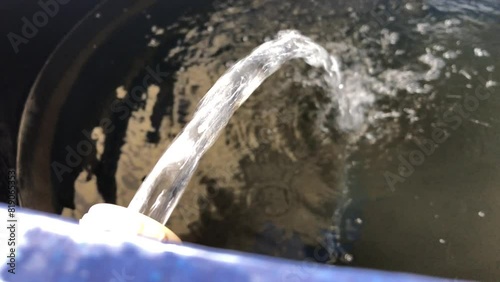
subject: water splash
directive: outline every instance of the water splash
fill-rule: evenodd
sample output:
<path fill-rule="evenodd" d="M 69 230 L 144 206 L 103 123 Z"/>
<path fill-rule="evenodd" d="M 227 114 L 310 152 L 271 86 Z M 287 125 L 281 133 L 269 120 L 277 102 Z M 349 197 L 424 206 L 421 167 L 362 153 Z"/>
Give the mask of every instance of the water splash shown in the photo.
<path fill-rule="evenodd" d="M 265 79 L 274 73 L 284 64 L 290 60 L 300 58 L 311 66 L 324 69 L 326 82 L 330 91 L 329 96 L 333 102 L 338 95 L 338 90 L 343 88 L 341 75 L 338 60 L 332 56 L 322 47 L 310 39 L 295 31 L 281 31 L 275 39 L 267 42 L 258 47 L 248 56 L 237 63 L 218 80 L 201 101 L 191 121 L 185 128 L 163 155 L 143 183 L 129 205 L 130 208 L 145 214 L 162 223 L 166 222 L 182 195 L 203 154 L 210 148 L 235 111 L 240 107 Z M 341 115 L 350 113 L 341 107 Z"/>

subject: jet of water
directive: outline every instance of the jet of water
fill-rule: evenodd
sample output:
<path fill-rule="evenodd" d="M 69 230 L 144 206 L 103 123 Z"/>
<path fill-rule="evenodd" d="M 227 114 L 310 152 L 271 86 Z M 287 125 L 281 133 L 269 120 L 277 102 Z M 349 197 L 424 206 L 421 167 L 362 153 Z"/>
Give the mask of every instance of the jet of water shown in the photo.
<path fill-rule="evenodd" d="M 302 35 L 296 31 L 281 31 L 276 38 L 261 45 L 248 56 L 238 62 L 223 75 L 208 92 L 201 101 L 191 120 L 168 148 L 143 182 L 130 204 L 128 208 L 138 211 L 156 220 L 161 223 L 165 224 L 177 204 L 196 168 L 201 157 L 213 144 L 234 113 L 266 78 L 270 76 L 289 60 L 300 58 L 313 67 L 323 68 L 325 72 L 325 81 L 332 91 L 339 88 L 343 88 L 341 75 L 338 60 L 309 38 Z"/>

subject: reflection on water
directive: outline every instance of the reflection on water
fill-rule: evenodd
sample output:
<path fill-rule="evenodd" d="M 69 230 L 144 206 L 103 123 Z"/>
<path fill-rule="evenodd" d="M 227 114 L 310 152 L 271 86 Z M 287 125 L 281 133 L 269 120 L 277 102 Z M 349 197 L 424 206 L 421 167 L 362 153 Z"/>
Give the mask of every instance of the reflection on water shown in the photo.
<path fill-rule="evenodd" d="M 319 81 L 319 72 L 298 61 L 288 64 L 262 85 L 236 113 L 221 136 L 203 158 L 180 203 L 167 224 L 185 240 L 215 246 L 324 262 L 352 262 L 358 265 L 464 278 L 489 279 L 500 274 L 498 256 L 500 246 L 493 242 L 500 232 L 494 220 L 500 216 L 497 188 L 500 154 L 498 143 L 500 132 L 498 84 L 500 80 L 498 59 L 500 42 L 499 6 L 495 1 L 384 1 L 375 4 L 362 1 L 297 1 L 293 2 L 242 0 L 216 4 L 215 10 L 201 26 L 195 19 L 184 19 L 185 24 L 156 27 L 147 40 L 156 39 L 158 44 L 144 48 L 164 48 L 158 29 L 183 36 L 162 60 L 166 62 L 180 62 L 172 85 L 151 86 L 144 95 L 144 102 L 130 117 L 115 176 L 119 205 L 127 205 L 144 178 L 173 139 L 190 119 L 196 104 L 227 68 L 281 30 L 293 28 L 312 38 L 342 61 L 345 84 L 343 103 L 350 103 L 366 117 L 362 128 L 354 132 L 342 133 L 334 122 L 339 113 L 327 114 L 324 124 L 316 125 L 312 122 L 325 113 L 325 96 Z M 76 218 L 100 197 L 77 196 Z M 77 191 L 95 189 L 93 175 L 88 183 L 76 182 Z M 172 91 L 173 103 L 166 107 L 164 101 Z M 119 88 L 116 99 L 124 99 L 124 89 Z M 96 138 L 104 139 L 102 132 L 95 130 Z"/>

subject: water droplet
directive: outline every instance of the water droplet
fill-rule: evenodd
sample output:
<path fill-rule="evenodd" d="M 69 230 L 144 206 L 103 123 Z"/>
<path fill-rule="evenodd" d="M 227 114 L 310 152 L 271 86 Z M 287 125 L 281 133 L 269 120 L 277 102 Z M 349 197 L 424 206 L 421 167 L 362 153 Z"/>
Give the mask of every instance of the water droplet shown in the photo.
<path fill-rule="evenodd" d="M 435 44 L 431 47 L 435 50 L 438 51 L 444 51 L 445 49 L 445 47 L 441 45 L 437 44 Z"/>
<path fill-rule="evenodd" d="M 444 244 L 447 242 L 445 240 L 441 238 L 440 240 L 439 238 L 439 243 Z"/>
<path fill-rule="evenodd" d="M 364 33 L 368 32 L 370 29 L 371 28 L 367 25 L 362 25 L 359 30 L 359 32 Z"/>
<path fill-rule="evenodd" d="M 160 45 L 160 43 L 155 39 L 153 38 L 149 41 L 148 46 L 151 47 L 156 47 Z"/>
<path fill-rule="evenodd" d="M 481 211 L 478 212 L 479 217 L 485 217 L 485 212 Z"/>
<path fill-rule="evenodd" d="M 413 10 L 414 10 L 414 5 L 413 7 L 412 3 L 406 3 L 405 6 L 406 9 L 410 11 Z"/>
<path fill-rule="evenodd" d="M 352 262 L 353 260 L 353 255 L 351 254 L 346 254 L 348 253 L 344 254 L 344 257 L 343 257 L 346 262 Z"/>
<path fill-rule="evenodd" d="M 454 59 L 458 57 L 459 52 L 454 51 L 450 50 L 443 53 L 443 57 L 446 59 Z"/>
<path fill-rule="evenodd" d="M 96 13 L 95 16 L 95 18 L 99 19 L 101 16 L 101 14 L 100 13 Z"/>
<path fill-rule="evenodd" d="M 362 224 L 363 222 L 361 218 L 356 218 L 355 221 L 357 224 Z"/>
<path fill-rule="evenodd" d="M 475 56 L 480 57 L 488 57 L 490 56 L 489 52 L 488 52 L 485 50 L 478 48 L 474 48 L 474 52 Z"/>
<path fill-rule="evenodd" d="M 127 92 L 124 87 L 125 86 L 120 86 L 116 88 L 116 96 L 118 99 L 122 99 L 126 97 Z"/>
<path fill-rule="evenodd" d="M 154 34 L 156 35 L 160 35 L 164 34 L 164 29 L 162 28 L 157 28 L 155 32 L 154 30 Z"/>
<path fill-rule="evenodd" d="M 418 23 L 416 27 L 416 29 L 420 34 L 425 35 L 431 28 L 430 24 L 428 23 Z"/>
<path fill-rule="evenodd" d="M 458 19 L 446 19 L 444 23 L 446 27 L 449 27 L 458 25 L 462 22 Z"/>

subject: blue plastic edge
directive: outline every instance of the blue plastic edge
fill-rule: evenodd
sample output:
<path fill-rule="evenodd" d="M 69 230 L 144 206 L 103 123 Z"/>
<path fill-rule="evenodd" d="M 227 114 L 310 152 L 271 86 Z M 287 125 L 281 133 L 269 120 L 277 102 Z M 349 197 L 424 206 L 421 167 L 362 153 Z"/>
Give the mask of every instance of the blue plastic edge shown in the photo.
<path fill-rule="evenodd" d="M 453 281 L 458 280 L 436 278 L 413 274 L 372 270 L 349 267 L 330 266 L 275 258 L 233 251 L 210 248 L 188 243 L 179 244 L 169 243 L 162 243 L 137 236 L 124 237 L 110 232 L 90 232 L 82 228 L 75 222 L 55 215 L 42 213 L 26 209 L 16 208 L 15 216 L 16 222 L 7 222 L 7 205 L 0 204 L 0 214 L 4 213 L 7 226 L 2 232 L 7 231 L 7 239 L 10 235 L 9 224 L 15 223 L 15 241 L 15 245 L 7 248 L 9 257 L 11 247 L 15 248 L 14 252 L 15 258 L 4 258 L 7 262 L 0 265 L 0 278 L 4 281 L 105 281 L 109 282 L 142 281 L 301 281 L 397 282 L 406 281 L 412 282 Z"/>

